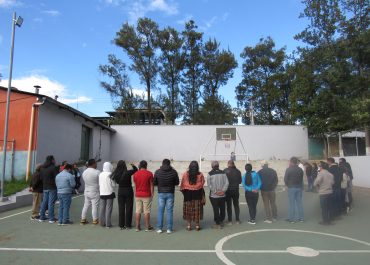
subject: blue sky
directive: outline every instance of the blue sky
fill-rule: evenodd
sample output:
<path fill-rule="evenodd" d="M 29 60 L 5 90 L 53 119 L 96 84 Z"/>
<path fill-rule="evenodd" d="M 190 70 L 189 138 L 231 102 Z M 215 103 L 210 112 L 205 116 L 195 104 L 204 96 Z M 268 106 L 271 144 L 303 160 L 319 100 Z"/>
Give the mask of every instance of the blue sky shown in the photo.
<path fill-rule="evenodd" d="M 0 72 L 2 76 L 1 85 L 7 86 L 12 12 L 16 12 L 25 19 L 22 27 L 16 29 L 15 50 L 12 85 L 22 90 L 33 91 L 33 85 L 41 85 L 41 93 L 51 96 L 58 95 L 62 101 L 92 116 L 105 116 L 105 111 L 112 110 L 111 98 L 98 84 L 103 78 L 97 70 L 99 65 L 107 62 L 107 54 L 113 53 L 130 65 L 122 50 L 112 44 L 115 35 L 124 22 L 135 23 L 139 17 L 149 17 L 158 23 L 160 27 L 171 26 L 182 32 L 185 22 L 192 18 L 204 33 L 204 39 L 215 38 L 221 43 L 221 47 L 232 51 L 237 59 L 239 64 L 232 79 L 219 91 L 232 106 L 236 106 L 234 90 L 241 80 L 241 61 L 240 54 L 245 46 L 254 46 L 261 37 L 271 36 L 275 41 L 278 48 L 286 46 L 289 53 L 300 44 L 292 37 L 304 29 L 307 21 L 298 18 L 304 7 L 299 0 L 161 0 L 68 0 L 60 1 L 0 0 Z M 131 86 L 140 93 L 144 88 L 135 73 L 130 73 Z"/>

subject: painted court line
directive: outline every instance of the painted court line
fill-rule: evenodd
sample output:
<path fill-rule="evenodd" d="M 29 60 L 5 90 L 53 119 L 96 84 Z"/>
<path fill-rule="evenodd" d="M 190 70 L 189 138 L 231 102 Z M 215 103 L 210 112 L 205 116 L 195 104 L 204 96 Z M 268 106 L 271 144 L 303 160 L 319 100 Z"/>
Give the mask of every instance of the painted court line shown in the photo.
<path fill-rule="evenodd" d="M 32 211 L 31 208 L 30 210 L 26 210 L 21 212 L 10 215 L 9 216 L 1 217 L 0 220 L 2 220 L 10 218 L 16 216 Z M 78 195 L 74 197 L 71 198 L 73 199 L 78 198 L 84 195 L 82 194 L 80 195 Z"/>
<path fill-rule="evenodd" d="M 216 253 L 218 250 L 182 250 L 160 249 L 71 249 L 33 248 L 0 248 L 0 251 L 7 252 L 5 251 L 14 252 L 66 252 L 105 253 Z M 223 250 L 224 253 L 241 254 L 290 254 L 290 252 L 286 250 Z M 335 254 L 342 253 L 351 253 L 355 254 L 360 253 L 370 253 L 370 250 L 316 250 L 320 253 L 331 253 Z"/>

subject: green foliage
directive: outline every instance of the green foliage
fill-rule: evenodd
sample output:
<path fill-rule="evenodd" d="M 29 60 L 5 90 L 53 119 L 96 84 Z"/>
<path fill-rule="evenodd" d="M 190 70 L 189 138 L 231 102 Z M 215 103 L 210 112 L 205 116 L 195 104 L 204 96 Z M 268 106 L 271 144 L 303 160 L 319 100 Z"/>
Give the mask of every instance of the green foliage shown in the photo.
<path fill-rule="evenodd" d="M 194 21 L 191 20 L 185 24 L 185 29 L 182 33 L 184 40 L 184 44 L 183 48 L 185 56 L 185 64 L 182 79 L 182 87 L 181 91 L 183 107 L 184 107 L 183 116 L 183 124 L 198 124 L 198 116 L 200 105 L 199 101 L 201 94 L 202 78 L 201 80 L 203 63 L 202 56 L 203 43 L 202 39 L 203 37 L 203 33 L 197 31 L 197 27 Z"/>
<path fill-rule="evenodd" d="M 236 89 L 237 100 L 239 108 L 245 123 L 249 123 L 249 112 L 251 101 L 253 101 L 253 107 L 255 115 L 256 124 L 275 124 L 286 123 L 285 118 L 288 112 L 289 103 L 286 102 L 290 87 L 289 84 L 289 76 L 285 74 L 285 68 L 284 64 L 286 59 L 285 48 L 275 50 L 275 44 L 271 37 L 264 39 L 260 39 L 260 42 L 254 47 L 246 47 L 241 55 L 244 60 L 243 67 L 243 79 Z"/>
<path fill-rule="evenodd" d="M 224 101 L 223 97 L 217 96 L 208 96 L 205 100 L 200 109 L 199 114 L 199 124 L 216 125 L 231 125 L 237 123 L 237 117 L 233 111 L 229 103 Z"/>
<path fill-rule="evenodd" d="M 158 32 L 159 45 L 161 52 L 160 58 L 161 66 L 160 76 L 161 78 L 161 84 L 166 86 L 166 95 L 163 97 L 164 109 L 167 115 L 167 119 L 171 121 L 172 124 L 175 124 L 175 120 L 181 115 L 183 108 L 181 104 L 180 95 L 180 90 L 181 74 L 185 64 L 185 54 L 182 49 L 184 41 L 178 32 L 173 28 L 168 27 Z"/>
<path fill-rule="evenodd" d="M 29 183 L 24 179 L 20 179 L 22 180 L 18 180 L 4 181 L 4 196 L 9 196 L 14 194 L 25 189 L 29 186 Z"/>
<path fill-rule="evenodd" d="M 152 106 L 151 101 L 151 92 L 154 87 L 159 69 L 159 59 L 157 53 L 156 53 L 158 45 L 158 27 L 157 23 L 148 18 L 140 18 L 137 23 L 136 28 L 126 23 L 122 27 L 116 34 L 116 37 L 114 41 L 116 45 L 122 48 L 126 53 L 132 62 L 130 69 L 138 74 L 143 84 L 145 84 L 147 93 L 147 107 L 150 115 Z"/>

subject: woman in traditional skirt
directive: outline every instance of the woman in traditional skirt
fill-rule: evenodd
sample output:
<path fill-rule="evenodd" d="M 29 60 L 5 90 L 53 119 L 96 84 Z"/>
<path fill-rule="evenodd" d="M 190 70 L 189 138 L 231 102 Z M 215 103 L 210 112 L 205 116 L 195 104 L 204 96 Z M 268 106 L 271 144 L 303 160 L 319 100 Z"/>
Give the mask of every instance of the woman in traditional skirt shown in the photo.
<path fill-rule="evenodd" d="M 195 228 L 198 232 L 201 229 L 200 222 L 203 218 L 203 207 L 205 203 L 205 199 L 204 192 L 203 188 L 205 181 L 203 174 L 199 170 L 199 166 L 197 161 L 192 161 L 189 166 L 189 170 L 183 174 L 180 189 L 182 192 L 184 197 L 183 208 L 183 219 L 187 221 L 187 229 L 189 232 L 192 228 L 192 222 L 196 223 L 195 224 Z"/>

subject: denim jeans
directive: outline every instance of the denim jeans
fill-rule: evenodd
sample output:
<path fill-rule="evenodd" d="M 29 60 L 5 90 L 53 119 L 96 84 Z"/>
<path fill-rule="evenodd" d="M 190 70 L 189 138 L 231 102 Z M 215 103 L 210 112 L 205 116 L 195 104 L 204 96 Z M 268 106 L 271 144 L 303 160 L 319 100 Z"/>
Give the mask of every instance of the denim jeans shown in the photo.
<path fill-rule="evenodd" d="M 291 221 L 303 220 L 304 219 L 303 212 L 302 193 L 302 188 L 298 187 L 292 187 L 288 189 L 289 206 L 289 210 L 288 219 Z"/>
<path fill-rule="evenodd" d="M 163 227 L 163 219 L 164 211 L 166 208 L 166 211 L 167 229 L 172 231 L 173 229 L 173 215 L 174 197 L 174 193 L 158 193 L 158 204 L 157 225 L 157 229 L 162 229 Z"/>
<path fill-rule="evenodd" d="M 69 210 L 70 210 L 72 194 L 64 194 L 58 193 L 59 205 L 59 211 L 58 215 L 59 215 L 58 219 L 58 223 L 60 224 L 64 224 L 70 221 L 69 216 Z"/>
<path fill-rule="evenodd" d="M 43 200 L 41 205 L 40 214 L 40 219 L 42 220 L 46 219 L 45 214 L 47 208 L 48 210 L 49 221 L 50 220 L 54 220 L 55 216 L 54 215 L 54 206 L 57 199 L 57 190 L 44 190 L 43 193 Z"/>

